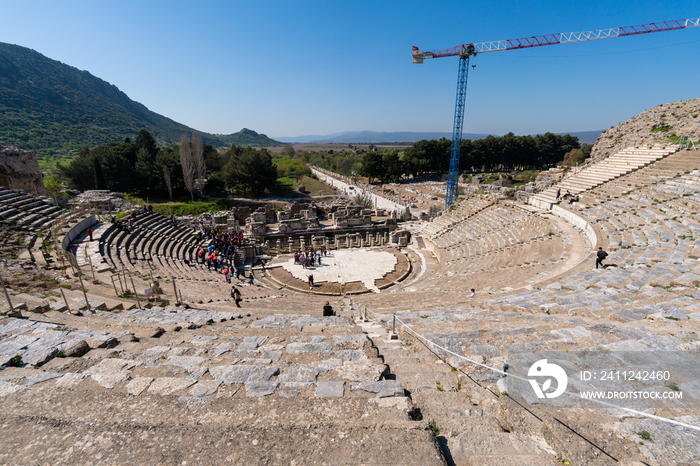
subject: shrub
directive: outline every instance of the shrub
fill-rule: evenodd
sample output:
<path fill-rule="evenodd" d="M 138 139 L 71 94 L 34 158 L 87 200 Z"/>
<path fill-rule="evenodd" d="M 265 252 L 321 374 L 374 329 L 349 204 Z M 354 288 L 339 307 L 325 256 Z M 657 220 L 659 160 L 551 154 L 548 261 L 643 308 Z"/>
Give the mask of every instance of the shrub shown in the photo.
<path fill-rule="evenodd" d="M 21 367 L 23 364 L 22 360 L 22 356 L 18 354 L 12 358 L 10 360 L 8 364 L 12 367 Z"/>

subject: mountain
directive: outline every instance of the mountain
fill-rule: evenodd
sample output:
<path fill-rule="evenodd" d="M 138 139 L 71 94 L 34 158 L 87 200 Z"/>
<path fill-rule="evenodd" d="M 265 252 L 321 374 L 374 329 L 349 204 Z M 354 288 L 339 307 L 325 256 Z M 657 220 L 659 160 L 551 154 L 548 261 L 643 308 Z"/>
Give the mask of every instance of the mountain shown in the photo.
<path fill-rule="evenodd" d="M 293 137 L 279 137 L 275 139 L 285 142 L 292 143 L 368 143 L 391 142 L 415 142 L 424 139 L 437 139 L 444 138 L 451 139 L 453 133 L 433 132 L 388 132 L 360 131 L 358 132 L 345 132 L 326 135 L 313 135 Z M 464 134 L 462 138 L 469 139 L 479 139 L 487 136 L 487 134 Z"/>
<path fill-rule="evenodd" d="M 0 42 L 0 140 L 37 152 L 39 158 L 66 156 L 75 153 L 84 146 L 92 147 L 111 141 L 121 141 L 127 137 L 134 138 L 142 128 L 148 130 L 159 144 L 175 145 L 183 133 L 191 133 L 193 129 L 149 110 L 143 105 L 132 100 L 115 86 L 89 73 L 48 58 L 32 49 Z M 246 128 L 239 132 L 228 135 L 201 133 L 204 142 L 218 148 L 228 147 L 232 144 L 244 146 L 274 146 L 280 143 Z"/>
<path fill-rule="evenodd" d="M 385 132 L 361 131 L 359 132 L 349 132 L 335 133 L 327 135 L 313 135 L 293 137 L 275 137 L 275 139 L 286 143 L 358 143 L 405 142 L 410 143 L 425 139 L 429 140 L 442 138 L 451 139 L 453 133 L 437 132 Z M 567 134 L 578 137 L 580 142 L 594 143 L 602 131 L 584 131 L 586 132 L 556 133 L 562 135 Z M 472 140 L 485 138 L 489 134 L 464 133 L 462 138 Z"/>
<path fill-rule="evenodd" d="M 276 140 L 271 139 L 264 134 L 260 134 L 252 130 L 244 128 L 240 131 L 229 135 L 209 135 L 209 137 L 218 138 L 221 142 L 220 146 L 227 148 L 232 144 L 239 146 L 264 147 L 280 146 L 282 143 Z"/>

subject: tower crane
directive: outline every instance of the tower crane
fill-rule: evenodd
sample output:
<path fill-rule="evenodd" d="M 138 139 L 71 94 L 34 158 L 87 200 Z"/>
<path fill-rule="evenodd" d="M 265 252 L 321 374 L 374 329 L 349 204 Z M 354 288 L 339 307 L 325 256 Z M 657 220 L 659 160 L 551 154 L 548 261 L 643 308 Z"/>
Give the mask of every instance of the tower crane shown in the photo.
<path fill-rule="evenodd" d="M 455 56 L 459 57 L 458 79 L 449 171 L 446 193 L 445 209 L 449 207 L 457 198 L 459 164 L 469 61 L 470 57 L 474 57 L 480 53 L 504 51 L 609 38 L 630 36 L 650 33 L 676 30 L 700 26 L 700 18 L 650 23 L 641 25 L 580 32 L 550 34 L 516 39 L 462 44 L 445 50 L 435 51 L 423 51 L 414 46 L 412 50 L 413 64 L 421 64 L 426 59 Z"/>

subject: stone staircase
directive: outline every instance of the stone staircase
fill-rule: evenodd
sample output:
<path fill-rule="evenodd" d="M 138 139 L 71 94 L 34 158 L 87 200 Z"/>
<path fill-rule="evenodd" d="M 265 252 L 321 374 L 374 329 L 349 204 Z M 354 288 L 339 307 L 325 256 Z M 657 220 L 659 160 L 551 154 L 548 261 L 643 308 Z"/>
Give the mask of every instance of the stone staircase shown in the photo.
<path fill-rule="evenodd" d="M 610 156 L 599 162 L 590 165 L 565 178 L 559 183 L 529 198 L 529 204 L 547 210 L 560 201 L 555 197 L 558 190 L 562 196 L 567 193 L 577 194 L 639 169 L 678 151 L 679 146 L 662 146 L 656 145 L 649 148 L 627 148 L 620 152 Z"/>

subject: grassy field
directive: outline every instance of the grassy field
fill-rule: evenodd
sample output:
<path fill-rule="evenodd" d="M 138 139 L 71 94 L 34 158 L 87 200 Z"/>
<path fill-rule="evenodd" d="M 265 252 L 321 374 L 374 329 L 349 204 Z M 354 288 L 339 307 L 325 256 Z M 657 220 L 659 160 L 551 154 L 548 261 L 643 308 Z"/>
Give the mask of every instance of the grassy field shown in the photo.
<path fill-rule="evenodd" d="M 135 205 L 145 206 L 150 204 L 153 208 L 155 212 L 168 216 L 173 215 L 178 216 L 195 215 L 206 212 L 228 210 L 229 208 L 225 200 L 221 199 L 212 200 L 208 199 L 196 199 L 193 201 L 187 197 L 174 198 L 171 202 L 169 199 L 151 198 L 146 199 L 126 194 L 125 199 Z M 278 179 L 278 185 L 283 188 L 282 191 L 291 190 L 296 190 L 300 184 L 304 184 L 306 191 L 305 195 L 316 196 L 323 190 L 326 195 L 329 191 L 329 187 L 318 180 L 309 176 L 304 176 L 297 182 L 294 178 L 282 177 Z"/>
<path fill-rule="evenodd" d="M 304 184 L 306 191 L 306 195 L 317 196 L 322 189 L 326 195 L 329 191 L 329 187 L 317 179 L 304 175 L 298 182 L 294 178 L 286 177 L 282 177 L 278 178 L 278 184 L 288 189 L 296 190 L 300 184 Z"/>
<path fill-rule="evenodd" d="M 186 198 L 175 199 L 172 201 L 165 199 L 151 199 L 145 200 L 136 196 L 126 195 L 125 197 L 129 202 L 143 206 L 150 204 L 155 212 L 168 216 L 171 215 L 179 216 L 194 215 L 211 211 L 229 210 L 226 203 L 223 199 L 216 200 L 200 199 L 193 200 Z"/>

